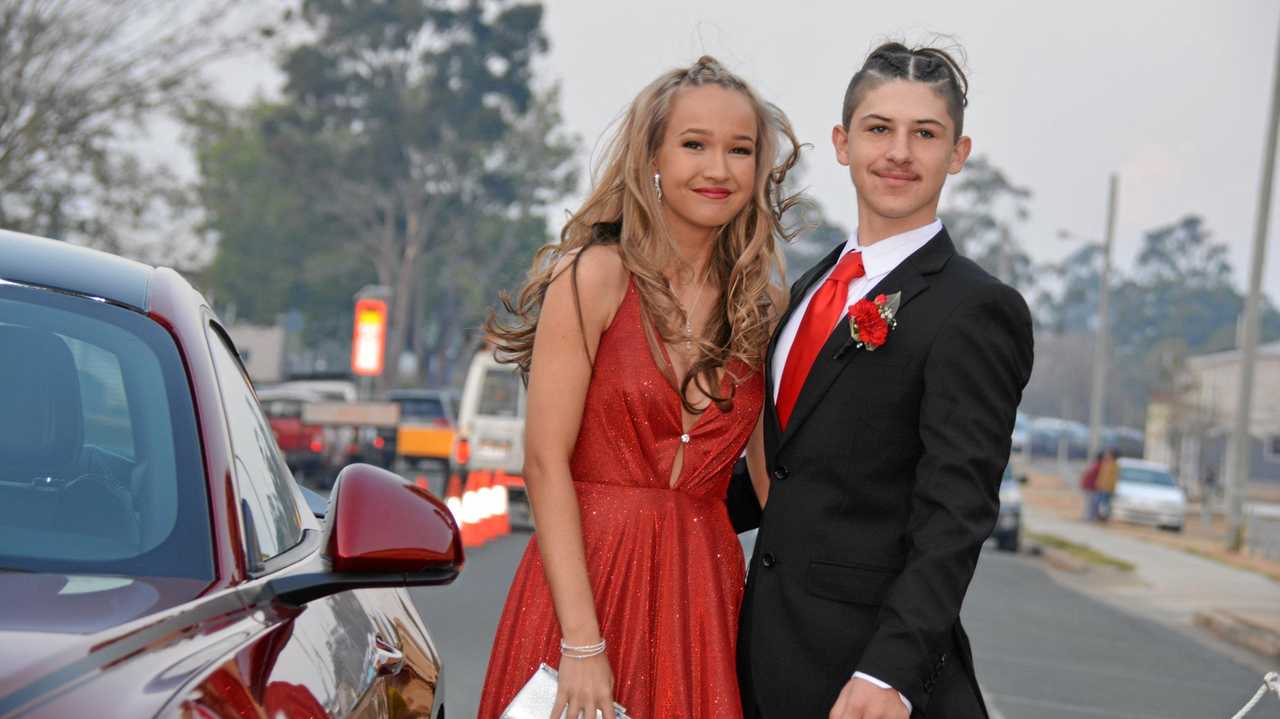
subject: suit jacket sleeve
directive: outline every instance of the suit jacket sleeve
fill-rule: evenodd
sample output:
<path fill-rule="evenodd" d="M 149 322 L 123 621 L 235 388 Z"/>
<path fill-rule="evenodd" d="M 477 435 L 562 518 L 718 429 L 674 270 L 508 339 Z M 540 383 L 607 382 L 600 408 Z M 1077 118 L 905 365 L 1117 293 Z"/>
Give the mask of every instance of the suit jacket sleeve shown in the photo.
<path fill-rule="evenodd" d="M 727 491 L 726 502 L 730 520 L 735 532 L 741 533 L 759 527 L 762 511 L 748 472 L 745 459 L 739 459 L 734 466 L 732 477 Z"/>
<path fill-rule="evenodd" d="M 1032 368 L 1033 344 L 1030 314 L 1020 294 L 1005 285 L 993 284 L 976 292 L 946 319 L 924 362 L 924 384 L 919 417 L 919 437 L 923 450 L 916 468 L 908 519 L 908 557 L 903 570 L 890 589 L 877 617 L 877 628 L 856 669 L 889 683 L 922 712 L 927 705 L 928 695 L 948 658 L 945 654 L 982 546 L 991 533 L 997 520 L 999 484 L 1009 456 L 1015 414 Z"/>

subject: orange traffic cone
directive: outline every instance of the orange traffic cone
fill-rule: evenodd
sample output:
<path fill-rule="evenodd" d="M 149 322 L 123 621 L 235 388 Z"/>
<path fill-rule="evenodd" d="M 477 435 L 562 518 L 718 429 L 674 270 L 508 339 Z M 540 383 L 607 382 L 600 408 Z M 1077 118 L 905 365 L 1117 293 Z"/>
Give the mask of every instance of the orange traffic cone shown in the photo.
<path fill-rule="evenodd" d="M 460 527 L 464 548 L 473 548 L 482 546 L 486 540 L 479 522 L 482 517 L 480 504 L 482 500 L 478 494 L 479 472 L 471 472 L 468 477 L 465 490 L 462 496 L 462 521 Z"/>
<path fill-rule="evenodd" d="M 498 470 L 495 474 L 493 485 L 494 505 L 495 513 L 494 520 L 494 536 L 501 537 L 510 534 L 511 528 L 509 511 L 508 478 L 504 471 Z"/>
<path fill-rule="evenodd" d="M 479 524 L 484 541 L 488 542 L 496 537 L 494 523 L 495 514 L 494 501 L 495 488 L 493 481 L 493 473 L 487 470 L 480 473 L 478 492 L 480 512 Z"/>
<path fill-rule="evenodd" d="M 455 524 L 461 528 L 463 524 L 462 519 L 463 506 L 462 503 L 462 483 L 459 476 L 455 471 L 450 477 L 447 484 L 445 496 L 445 503 L 453 517 Z"/>

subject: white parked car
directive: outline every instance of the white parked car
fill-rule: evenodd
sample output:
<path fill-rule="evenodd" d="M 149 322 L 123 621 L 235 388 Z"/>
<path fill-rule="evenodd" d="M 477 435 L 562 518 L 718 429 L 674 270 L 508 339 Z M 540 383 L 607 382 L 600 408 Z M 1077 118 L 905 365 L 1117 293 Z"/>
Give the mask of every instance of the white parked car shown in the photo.
<path fill-rule="evenodd" d="M 1122 458 L 1118 460 L 1119 473 L 1116 490 L 1111 503 L 1111 517 L 1118 520 L 1152 525 L 1175 531 L 1182 531 L 1186 509 L 1186 493 L 1175 481 L 1168 467 L 1162 464 L 1136 459 Z"/>

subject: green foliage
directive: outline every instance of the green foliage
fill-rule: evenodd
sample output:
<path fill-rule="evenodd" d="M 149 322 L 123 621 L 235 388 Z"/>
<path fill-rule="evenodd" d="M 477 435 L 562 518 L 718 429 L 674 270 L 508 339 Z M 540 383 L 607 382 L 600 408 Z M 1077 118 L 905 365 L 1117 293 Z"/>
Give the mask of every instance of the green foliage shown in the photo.
<path fill-rule="evenodd" d="M 1036 267 L 1017 237 L 1016 226 L 1027 219 L 1031 190 L 1015 184 L 985 156 L 970 158 L 958 177 L 948 184 L 948 205 L 939 214 L 960 252 L 1006 283 L 1027 294 L 1036 286 Z"/>
<path fill-rule="evenodd" d="M 201 163 L 205 178 L 202 196 L 221 243 L 212 276 L 224 302 L 233 298 L 242 314 L 262 321 L 288 307 L 303 311 L 310 327 L 348 316 L 352 294 L 367 282 L 387 286 L 392 300 L 386 364 L 394 368 L 401 348 L 416 350 L 428 375 L 405 380 L 449 383 L 456 365 L 466 360 L 473 334 L 500 287 L 516 284 L 511 268 L 521 268 L 534 247 L 548 241 L 543 209 L 574 188 L 573 139 L 563 135 L 557 90 L 535 86 L 532 61 L 547 50 L 540 5 L 474 0 L 461 4 L 436 0 L 305 0 L 298 16 L 310 40 L 283 53 L 281 62 L 286 78 L 284 102 L 239 113 L 215 132 L 203 132 Z"/>

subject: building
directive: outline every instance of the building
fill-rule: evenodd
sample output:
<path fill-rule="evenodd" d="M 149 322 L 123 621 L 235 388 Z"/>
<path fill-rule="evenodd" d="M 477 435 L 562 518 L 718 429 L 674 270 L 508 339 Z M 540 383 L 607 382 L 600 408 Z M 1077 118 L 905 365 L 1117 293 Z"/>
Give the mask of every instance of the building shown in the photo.
<path fill-rule="evenodd" d="M 1222 478 L 1224 471 L 1223 462 L 1237 406 L 1242 357 L 1239 349 L 1188 358 L 1177 394 L 1163 402 L 1154 402 L 1149 414 L 1149 431 L 1157 426 L 1184 481 L 1202 481 L 1212 473 L 1212 479 Z M 1250 479 L 1280 481 L 1280 341 L 1258 346 L 1253 386 L 1250 427 Z"/>
<path fill-rule="evenodd" d="M 252 382 L 256 385 L 275 383 L 284 380 L 286 333 L 284 326 L 280 324 L 269 326 L 235 323 L 227 326 L 227 330 L 239 353 Z"/>

